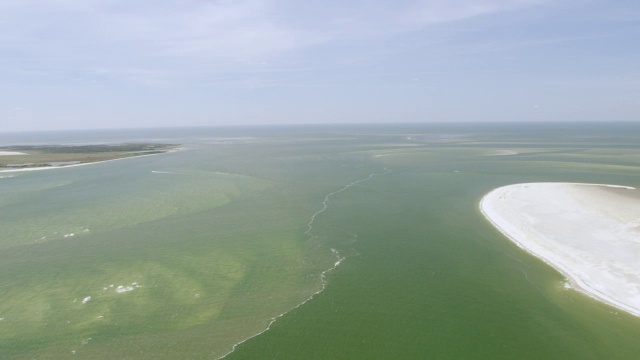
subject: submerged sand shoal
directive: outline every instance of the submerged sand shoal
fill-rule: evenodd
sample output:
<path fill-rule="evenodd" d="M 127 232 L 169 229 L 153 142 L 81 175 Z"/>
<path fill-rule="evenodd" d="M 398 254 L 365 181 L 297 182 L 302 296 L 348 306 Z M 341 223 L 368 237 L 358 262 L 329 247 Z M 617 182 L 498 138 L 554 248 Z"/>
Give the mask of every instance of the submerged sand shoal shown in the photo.
<path fill-rule="evenodd" d="M 504 234 L 522 248 L 543 260 L 566 275 L 574 287 L 588 295 L 638 316 L 640 311 L 640 192 L 631 187 L 612 185 L 564 183 L 528 183 L 505 186 L 494 190 L 484 196 L 480 203 L 480 208 L 485 217 Z"/>

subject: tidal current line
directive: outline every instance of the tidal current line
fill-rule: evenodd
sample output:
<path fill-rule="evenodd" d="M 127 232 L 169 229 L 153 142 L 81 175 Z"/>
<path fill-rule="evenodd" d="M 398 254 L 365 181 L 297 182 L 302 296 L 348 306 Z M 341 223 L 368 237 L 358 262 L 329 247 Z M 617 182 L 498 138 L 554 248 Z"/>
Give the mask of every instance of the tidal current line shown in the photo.
<path fill-rule="evenodd" d="M 308 224 L 307 225 L 307 229 L 305 232 L 306 235 L 310 236 L 310 241 L 312 237 L 313 239 L 313 234 L 311 233 L 312 227 L 316 217 L 323 212 L 327 210 L 328 204 L 330 197 L 346 190 L 353 186 L 363 182 L 371 180 L 373 177 L 386 174 L 391 171 L 385 168 L 385 171 L 382 173 L 375 173 L 371 174 L 367 177 L 350 183 L 342 188 L 331 193 L 326 195 L 322 203 L 322 209 L 318 211 L 312 215 Z"/>
<path fill-rule="evenodd" d="M 305 300 L 294 307 L 278 315 L 271 318 L 265 329 L 234 344 L 229 352 L 215 359 L 218 360 L 225 358 L 236 350 L 238 346 L 264 333 L 270 329 L 273 323 L 288 313 L 298 308 L 314 298 L 318 294 L 325 290 L 327 285 L 326 274 L 338 267 L 345 258 L 339 254 L 337 250 L 331 248 L 331 251 L 336 255 L 337 260 L 332 267 L 320 273 L 321 285 L 321 289 L 313 293 Z M 376 176 L 384 175 L 392 171 L 386 168 L 385 168 L 383 173 L 371 173 L 368 177 L 352 182 L 340 189 L 326 195 L 322 203 L 322 209 L 313 214 L 307 226 L 307 230 L 305 231 L 305 235 L 309 236 L 311 241 L 314 236 L 311 232 L 315 219 L 318 215 L 327 210 L 329 200 L 332 196 L 344 191 L 360 183 L 371 180 Z"/>

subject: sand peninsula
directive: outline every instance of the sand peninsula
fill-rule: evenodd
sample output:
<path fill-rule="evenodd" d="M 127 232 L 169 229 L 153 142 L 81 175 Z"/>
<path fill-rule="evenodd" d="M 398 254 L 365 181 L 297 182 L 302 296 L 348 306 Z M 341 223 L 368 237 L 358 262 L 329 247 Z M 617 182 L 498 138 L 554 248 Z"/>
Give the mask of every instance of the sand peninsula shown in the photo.
<path fill-rule="evenodd" d="M 631 187 L 612 185 L 565 183 L 526 183 L 506 186 L 495 189 L 484 196 L 480 203 L 480 208 L 485 217 L 505 235 L 523 249 L 540 258 L 564 274 L 574 288 L 592 297 L 640 317 L 640 192 Z"/>
<path fill-rule="evenodd" d="M 128 143 L 124 144 L 71 145 L 8 146 L 0 149 L 0 172 L 13 172 L 51 169 L 76 166 L 135 157 L 153 155 L 178 150 L 178 145 L 174 144 L 138 143 Z"/>

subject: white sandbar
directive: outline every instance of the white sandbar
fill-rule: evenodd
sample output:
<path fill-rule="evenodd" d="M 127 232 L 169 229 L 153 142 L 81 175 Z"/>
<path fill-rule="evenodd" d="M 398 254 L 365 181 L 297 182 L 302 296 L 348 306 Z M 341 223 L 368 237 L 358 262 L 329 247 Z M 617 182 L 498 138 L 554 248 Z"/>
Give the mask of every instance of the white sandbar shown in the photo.
<path fill-rule="evenodd" d="M 518 152 L 511 150 L 506 150 L 502 149 L 504 150 L 496 150 L 491 152 L 486 155 L 489 156 L 502 156 L 517 155 L 518 153 Z"/>
<path fill-rule="evenodd" d="M 485 217 L 504 234 L 522 248 L 543 260 L 564 274 L 575 288 L 594 298 L 612 305 L 640 317 L 640 192 L 631 187 L 611 185 L 563 183 L 528 183 L 507 186 L 496 189 L 484 196 L 480 203 L 480 208 Z"/>
<path fill-rule="evenodd" d="M 27 155 L 26 153 L 11 151 L 6 151 L 0 150 L 0 156 L 4 156 L 19 155 Z"/>

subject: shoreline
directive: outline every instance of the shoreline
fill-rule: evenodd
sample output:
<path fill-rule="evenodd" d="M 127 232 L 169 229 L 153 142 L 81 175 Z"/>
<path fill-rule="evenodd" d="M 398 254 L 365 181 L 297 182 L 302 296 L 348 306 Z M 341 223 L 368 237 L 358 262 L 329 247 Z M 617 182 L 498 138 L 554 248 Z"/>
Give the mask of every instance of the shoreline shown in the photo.
<path fill-rule="evenodd" d="M 628 273 L 619 269 L 621 263 L 628 267 L 629 260 L 626 264 L 613 256 L 623 248 L 628 250 L 630 244 L 623 239 L 617 243 L 617 248 L 610 247 L 607 253 L 607 239 L 603 240 L 593 236 L 580 243 L 572 242 L 565 233 L 560 242 L 554 238 L 555 233 L 548 228 L 566 227 L 566 223 L 558 222 L 546 229 L 539 221 L 549 215 L 532 216 L 531 212 L 518 212 L 513 208 L 524 207 L 521 203 L 503 205 L 503 209 L 498 209 L 498 202 L 506 203 L 511 192 L 531 188 L 558 187 L 561 192 L 579 188 L 578 192 L 586 193 L 583 188 L 604 189 L 608 188 L 630 190 L 637 189 L 629 186 L 605 184 L 571 183 L 523 183 L 496 188 L 483 196 L 479 204 L 480 212 L 495 228 L 520 248 L 551 266 L 563 275 L 572 288 L 594 299 L 636 316 L 640 317 L 640 302 L 634 299 L 639 293 L 626 289 L 627 293 L 619 290 L 623 286 L 640 288 L 640 263 L 632 261 L 631 265 L 639 264 Z M 589 233 L 589 225 L 598 222 L 588 217 L 574 224 L 580 229 Z M 534 194 L 539 202 L 537 205 L 544 205 L 548 198 Z M 577 202 L 566 204 L 566 209 L 575 210 Z M 584 234 L 579 232 L 574 234 L 573 238 L 583 239 Z M 619 228 L 609 228 L 610 231 L 616 230 L 616 234 L 623 238 L 619 233 Z M 602 281 L 610 276 L 617 277 L 616 281 L 610 280 Z M 620 277 L 625 278 L 627 283 L 618 281 Z M 622 198 L 618 194 L 610 197 Z M 530 189 L 533 193 L 537 189 Z M 505 211 L 512 211 L 507 215 Z M 595 261 L 589 257 L 596 257 Z"/>
<path fill-rule="evenodd" d="M 150 156 L 159 155 L 180 151 L 185 150 L 182 148 L 173 149 L 158 153 L 150 154 L 146 154 L 131 156 L 124 157 L 113 159 L 96 161 L 94 162 L 85 162 L 81 163 L 58 166 L 32 167 L 28 168 L 12 169 L 0 169 L 0 174 L 5 173 L 25 172 L 58 169 L 68 168 L 89 165 L 121 160 Z"/>

